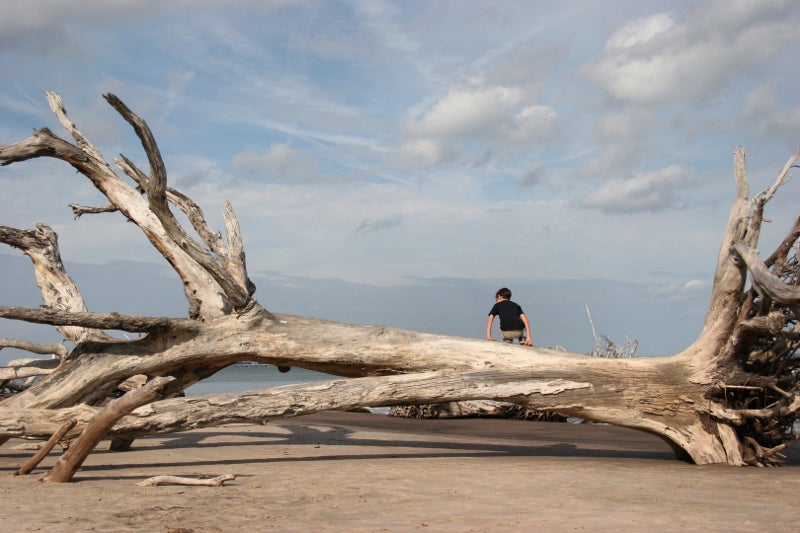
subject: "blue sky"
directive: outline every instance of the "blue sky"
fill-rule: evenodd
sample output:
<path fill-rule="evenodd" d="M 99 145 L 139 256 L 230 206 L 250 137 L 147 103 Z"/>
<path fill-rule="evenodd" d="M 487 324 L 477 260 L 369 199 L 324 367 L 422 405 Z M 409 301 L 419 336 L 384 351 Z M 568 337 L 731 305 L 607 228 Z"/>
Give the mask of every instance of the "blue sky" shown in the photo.
<path fill-rule="evenodd" d="M 258 298 L 268 309 L 480 337 L 495 288 L 508 284 L 539 328 L 538 337 L 578 352 L 591 350 L 585 308 L 591 301 L 598 328 L 613 338 L 640 337 L 646 354 L 668 353 L 691 341 L 698 330 L 733 192 L 732 153 L 739 144 L 747 149 L 752 193 L 768 185 L 800 142 L 800 103 L 795 53 L 800 46 L 800 4 L 792 1 L 402 1 L 118 1 L 4 0 L 0 34 L 0 143 L 12 143 L 45 126 L 65 136 L 43 97 L 44 90 L 60 93 L 75 124 L 110 158 L 122 153 L 141 163 L 145 160 L 133 134 L 100 96 L 112 91 L 148 122 L 156 136 L 173 185 L 198 201 L 213 226 L 223 228 L 218 213 L 228 199 L 240 218 L 250 272 L 259 284 Z M 142 276 L 124 278 L 133 288 L 122 303 L 97 294 L 93 309 L 138 309 L 138 298 L 152 314 L 176 314 L 184 310 L 146 292 L 163 261 L 132 225 L 110 214 L 73 220 L 67 203 L 103 204 L 88 182 L 62 163 L 38 161 L 0 169 L 1 224 L 26 228 L 45 221 L 59 232 L 63 258 L 77 272 L 106 271 L 111 286 L 116 266 L 133 267 Z M 797 183 L 791 181 L 773 203 L 762 250 L 787 228 L 796 214 Z M 561 299 L 545 289 L 571 283 L 583 289 Z M 0 248 L 4 272 L 17 267 L 18 252 Z M 0 335 L 22 334 L 15 324 L 1 324 Z M 36 293 L 4 304 L 36 303 Z"/>

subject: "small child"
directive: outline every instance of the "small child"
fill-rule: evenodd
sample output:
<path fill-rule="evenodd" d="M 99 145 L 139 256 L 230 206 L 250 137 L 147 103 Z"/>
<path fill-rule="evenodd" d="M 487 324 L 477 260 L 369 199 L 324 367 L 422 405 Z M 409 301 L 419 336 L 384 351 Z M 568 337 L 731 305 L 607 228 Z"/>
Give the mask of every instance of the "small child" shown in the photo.
<path fill-rule="evenodd" d="M 511 343 L 516 339 L 522 344 L 529 346 L 533 346 L 531 339 L 529 322 L 520 305 L 510 300 L 512 294 L 510 290 L 504 287 L 497 291 L 496 296 L 496 302 L 489 313 L 486 328 L 486 336 L 487 340 L 494 341 L 492 334 L 492 326 L 495 316 L 499 316 L 501 333 L 504 342 Z"/>

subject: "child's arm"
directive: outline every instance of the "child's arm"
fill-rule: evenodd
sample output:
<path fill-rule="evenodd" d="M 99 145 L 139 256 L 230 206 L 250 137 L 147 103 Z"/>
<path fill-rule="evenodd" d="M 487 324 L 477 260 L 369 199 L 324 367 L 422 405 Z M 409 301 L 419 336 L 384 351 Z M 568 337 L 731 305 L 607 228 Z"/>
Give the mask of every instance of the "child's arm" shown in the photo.
<path fill-rule="evenodd" d="M 492 335 L 492 326 L 494 318 L 494 315 L 490 314 L 487 321 L 486 328 L 486 339 L 489 340 L 493 341 L 495 340 Z"/>
<path fill-rule="evenodd" d="M 526 336 L 525 345 L 530 346 L 534 346 L 533 342 L 532 342 L 530 329 L 529 322 L 525 314 L 523 312 L 520 317 L 524 324 L 525 328 Z"/>

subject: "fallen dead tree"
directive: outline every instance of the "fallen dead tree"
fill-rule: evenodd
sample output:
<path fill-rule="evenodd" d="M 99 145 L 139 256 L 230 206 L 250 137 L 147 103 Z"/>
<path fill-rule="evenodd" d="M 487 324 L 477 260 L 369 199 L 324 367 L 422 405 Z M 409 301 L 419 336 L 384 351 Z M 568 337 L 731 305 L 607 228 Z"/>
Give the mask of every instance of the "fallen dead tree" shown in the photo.
<path fill-rule="evenodd" d="M 487 418 L 506 418 L 524 420 L 561 422 L 566 421 L 569 417 L 553 412 L 543 411 L 523 405 L 489 400 L 474 400 L 472 401 L 442 402 L 433 404 L 409 405 L 402 405 L 392 406 L 389 411 L 390 416 L 409 418 L 468 418 L 472 417 Z M 596 357 L 612 358 L 633 357 L 638 346 L 638 340 L 627 338 L 625 345 L 619 345 L 606 336 L 597 334 L 587 305 L 587 311 L 595 342 L 595 347 L 589 355 Z"/>
<path fill-rule="evenodd" d="M 3 166 L 41 157 L 56 158 L 72 166 L 109 201 L 105 206 L 71 206 L 76 216 L 123 216 L 136 226 L 180 276 L 189 308 L 186 317 L 152 317 L 90 312 L 62 264 L 56 234 L 44 223 L 31 230 L 0 226 L 0 240 L 30 257 L 45 304 L 40 308 L 0 307 L 0 318 L 54 325 L 75 348 L 57 354 L 60 363 L 33 385 L 0 401 L 0 441 L 13 437 L 48 439 L 74 419 L 66 438 L 96 443 L 99 437 L 124 439 L 233 422 L 261 423 L 277 417 L 299 416 L 321 410 L 471 400 L 495 400 L 582 419 L 619 425 L 657 434 L 670 443 L 678 456 L 698 464 L 771 465 L 779 462 L 781 450 L 795 439 L 790 431 L 800 408 L 797 379 L 798 301 L 797 241 L 800 234 L 800 218 L 788 229 L 785 240 L 764 260 L 756 250 L 765 206 L 785 181 L 799 154 L 792 155 L 770 188 L 750 198 L 742 148 L 734 156 L 735 197 L 722 242 L 707 316 L 698 340 L 679 354 L 661 357 L 611 359 L 381 327 L 345 324 L 271 312 L 255 299 L 255 287 L 248 278 L 242 239 L 232 205 L 224 204 L 225 237 L 209 228 L 199 207 L 168 184 L 167 173 L 154 138 L 146 123 L 111 94 L 104 98 L 135 131 L 144 149 L 148 170 L 143 170 L 125 155 L 114 159 L 115 169 L 69 119 L 59 96 L 47 93 L 51 108 L 73 140 L 68 142 L 47 129 L 36 130 L 31 137 L 0 148 Z M 254 361 L 285 367 L 301 367 L 351 379 L 212 397 L 177 397 L 185 388 L 238 361 Z M 154 384 L 143 404 L 113 421 L 103 405 L 119 386 L 137 375 Z M 91 450 L 87 445 L 61 462 L 59 480 L 67 480 Z M 142 334 L 134 340 L 115 338 L 104 332 L 112 330 Z M 172 210 L 182 211 L 192 228 L 183 228 Z M 125 395 L 140 395 L 134 387 Z"/>

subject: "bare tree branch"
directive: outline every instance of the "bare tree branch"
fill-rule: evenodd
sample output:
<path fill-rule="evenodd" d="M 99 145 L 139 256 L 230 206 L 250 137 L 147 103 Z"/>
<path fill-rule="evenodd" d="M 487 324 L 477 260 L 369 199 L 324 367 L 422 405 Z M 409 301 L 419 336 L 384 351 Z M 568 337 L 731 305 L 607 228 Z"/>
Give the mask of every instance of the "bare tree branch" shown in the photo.
<path fill-rule="evenodd" d="M 35 230 L 21 230 L 0 225 L 0 241 L 22 250 L 32 260 L 36 279 L 46 304 L 53 308 L 66 311 L 83 312 L 88 310 L 76 284 L 66 272 L 62 262 L 55 232 L 50 227 L 39 223 Z M 58 330 L 64 337 L 77 343 L 89 340 L 109 340 L 108 336 L 102 332 L 82 327 L 60 327 L 68 324 L 57 324 Z"/>
<path fill-rule="evenodd" d="M 212 317 L 226 314 L 231 311 L 231 301 L 219 284 L 224 275 L 220 275 L 219 268 L 208 264 L 208 256 L 200 263 L 174 239 L 168 238 L 163 224 L 150 209 L 140 193 L 117 176 L 106 162 L 96 160 L 97 152 L 92 150 L 88 153 L 56 136 L 47 129 L 41 129 L 24 141 L 0 147 L 0 159 L 3 165 L 39 157 L 53 157 L 67 162 L 92 181 L 96 188 L 111 201 L 127 219 L 136 223 L 151 242 L 173 266 L 184 283 L 184 292 L 190 304 L 190 315 L 194 317 Z M 59 117 L 77 139 L 82 137 L 65 115 Z M 246 293 L 245 288 L 240 288 L 232 294 Z M 48 98 L 52 103 L 56 95 L 48 94 Z M 56 107 L 63 111 L 63 106 L 59 103 Z"/>
<path fill-rule="evenodd" d="M 225 255 L 220 234 L 210 230 L 198 205 L 188 197 L 173 188 L 167 187 L 166 198 L 176 206 L 186 215 L 193 227 L 210 251 L 217 255 Z M 136 182 L 144 193 L 150 178 L 143 172 L 129 159 L 122 155 L 114 160 L 119 168 Z"/>
<path fill-rule="evenodd" d="M 444 371 L 342 380 L 285 386 L 236 394 L 218 394 L 201 397 L 171 398 L 140 407 L 118 422 L 108 435 L 119 438 L 128 438 L 149 434 L 174 432 L 189 427 L 206 427 L 232 423 L 263 423 L 271 419 L 313 413 L 325 410 L 345 410 L 360 406 L 386 406 L 398 403 L 428 403 L 461 399 L 488 399 L 525 401 L 536 396 L 548 397 L 557 403 L 563 391 L 592 392 L 592 383 L 559 379 L 541 379 L 532 376 L 530 372 L 484 370 L 458 373 Z M 48 435 L 60 427 L 61 421 L 75 418 L 78 422 L 74 432 L 80 431 L 93 417 L 98 410 L 84 405 L 60 409 L 58 417 L 46 416 L 40 409 L 16 409 L 11 413 L 0 404 L 0 433 L 17 434 L 24 425 L 27 433 L 42 432 Z M 45 421 L 52 419 L 54 426 Z"/>
<path fill-rule="evenodd" d="M 743 331 L 753 332 L 757 332 L 774 335 L 780 333 L 787 324 L 789 319 L 782 311 L 776 311 L 764 316 L 757 316 L 745 321 L 741 322 L 740 326 Z"/>
<path fill-rule="evenodd" d="M 25 359 L 10 361 L 6 367 L 0 367 L 0 383 L 11 380 L 28 378 L 48 374 L 55 370 L 61 364 L 61 358 L 57 359 Z M 66 348 L 61 345 L 53 345 L 60 346 L 62 352 L 61 357 L 65 357 L 67 352 Z"/>
<path fill-rule="evenodd" d="M 81 434 L 64 454 L 60 458 L 51 471 L 42 478 L 43 481 L 54 482 L 67 482 L 72 478 L 87 457 L 100 441 L 104 439 L 108 432 L 118 420 L 137 407 L 153 401 L 161 395 L 162 391 L 174 378 L 170 377 L 159 377 L 140 388 L 130 391 L 120 398 L 111 401 L 101 410 L 92 419 L 85 427 Z"/>
<path fill-rule="evenodd" d="M 0 338 L 0 351 L 4 348 L 13 348 L 43 355 L 54 355 L 60 357 L 66 356 L 68 350 L 63 344 L 49 343 L 38 343 L 26 340 L 7 338 Z"/>
<path fill-rule="evenodd" d="M 93 207 L 89 206 L 82 206 L 78 204 L 69 204 L 69 205 L 76 219 L 81 217 L 82 215 L 87 214 L 114 213 L 118 211 L 117 207 L 113 205 L 109 205 Z"/>
<path fill-rule="evenodd" d="M 246 288 L 235 281 L 229 272 L 219 266 L 211 255 L 199 246 L 183 229 L 174 217 L 168 206 L 167 197 L 167 175 L 160 153 L 149 127 L 122 102 L 114 94 L 106 94 L 106 99 L 134 129 L 141 141 L 150 162 L 151 173 L 145 185 L 150 209 L 159 219 L 170 238 L 211 274 L 220 285 L 236 310 L 244 309 L 250 299 Z"/>
<path fill-rule="evenodd" d="M 751 274 L 753 283 L 760 292 L 774 300 L 787 305 L 794 305 L 800 303 L 800 286 L 790 286 L 785 284 L 776 276 L 772 273 L 760 259 L 757 251 L 743 243 L 736 243 L 733 248 L 746 264 Z"/>
<path fill-rule="evenodd" d="M 75 427 L 77 421 L 73 419 L 70 419 L 57 431 L 53 434 L 31 459 L 18 469 L 17 475 L 27 475 L 46 457 L 59 441 L 61 441 L 70 430 Z"/>
<path fill-rule="evenodd" d="M 113 313 L 73 312 L 47 308 L 31 308 L 7 306 L 0 306 L 0 317 L 28 322 L 60 326 L 67 325 L 109 330 L 118 330 L 132 332 L 197 331 L 200 327 L 195 320 L 187 319 L 159 317 L 151 317 Z"/>
<path fill-rule="evenodd" d="M 46 92 L 45 96 L 50 105 L 51 109 L 65 129 L 72 135 L 81 151 L 93 158 L 98 163 L 106 166 L 110 172 L 111 170 L 99 150 L 90 142 L 83 135 L 75 126 L 75 124 L 68 118 L 66 109 L 61 98 L 57 93 L 51 92 Z"/>
<path fill-rule="evenodd" d="M 247 288 L 248 295 L 255 294 L 255 286 L 248 277 L 246 266 L 245 254 L 239 224 L 230 202 L 225 202 L 225 210 L 222 212 L 226 227 L 226 234 L 228 237 L 228 252 L 224 255 L 226 267 L 240 285 Z"/>

